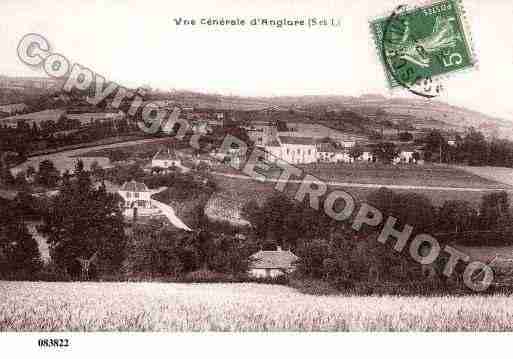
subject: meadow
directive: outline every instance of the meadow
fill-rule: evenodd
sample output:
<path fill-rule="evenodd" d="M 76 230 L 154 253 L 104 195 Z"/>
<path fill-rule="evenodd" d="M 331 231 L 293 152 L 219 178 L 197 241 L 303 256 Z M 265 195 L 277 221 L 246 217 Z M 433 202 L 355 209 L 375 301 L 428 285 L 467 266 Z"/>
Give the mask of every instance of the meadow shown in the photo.
<path fill-rule="evenodd" d="M 220 192 L 239 201 L 243 204 L 252 199 L 254 199 L 261 203 L 275 192 L 275 183 L 267 182 L 261 182 L 249 179 L 244 179 L 230 178 L 219 176 L 214 176 Z M 467 201 L 477 209 L 481 202 L 482 196 L 490 192 L 485 185 L 482 191 L 477 191 L 453 190 L 449 188 L 445 190 L 424 188 L 422 189 L 393 189 L 394 192 L 401 193 L 415 193 L 427 196 L 435 206 L 442 206 L 445 201 L 450 200 L 458 200 Z M 341 189 L 351 194 L 357 202 L 364 201 L 367 199 L 368 195 L 377 190 L 376 188 L 352 187 L 328 185 L 329 191 Z M 299 187 L 298 183 L 288 183 L 285 188 L 285 192 L 293 199 Z M 498 185 L 493 182 L 489 188 L 495 188 L 496 185 L 503 188 L 508 186 Z M 375 179 L 375 183 L 381 183 L 381 179 Z M 341 181 L 350 182 L 346 177 Z"/>
<path fill-rule="evenodd" d="M 513 329 L 513 298 L 505 295 L 481 296 L 400 297 L 396 296 L 314 296 L 302 294 L 291 288 L 277 285 L 249 284 L 182 284 L 160 283 L 77 283 L 0 282 L 0 331 L 504 331 Z"/>
<path fill-rule="evenodd" d="M 432 164 L 418 165 L 409 164 L 389 165 L 378 163 L 370 163 L 363 162 L 350 164 L 342 163 L 323 163 L 303 165 L 300 167 L 310 174 L 324 180 L 354 183 L 361 183 L 372 184 L 377 183 L 388 185 L 421 186 L 446 187 L 463 187 L 493 189 L 503 189 L 512 187 L 494 180 L 485 178 L 481 176 L 453 166 Z"/>
<path fill-rule="evenodd" d="M 116 154 L 121 152 L 132 158 L 136 158 L 140 157 L 149 159 L 161 149 L 174 148 L 178 146 L 183 147 L 183 144 L 181 144 L 173 138 L 166 137 L 164 138 L 157 138 L 141 143 L 131 143 L 113 148 L 94 149 L 90 151 L 80 154 L 80 157 L 105 157 L 113 161 Z"/>

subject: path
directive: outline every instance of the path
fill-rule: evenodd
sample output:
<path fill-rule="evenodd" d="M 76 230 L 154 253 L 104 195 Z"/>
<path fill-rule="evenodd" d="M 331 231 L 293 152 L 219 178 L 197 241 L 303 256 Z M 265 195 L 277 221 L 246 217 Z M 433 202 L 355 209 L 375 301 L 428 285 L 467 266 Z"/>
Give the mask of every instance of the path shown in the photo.
<path fill-rule="evenodd" d="M 186 231 L 192 231 L 176 214 L 173 208 L 170 206 L 154 199 L 150 196 L 150 200 L 153 205 L 163 212 L 161 213 L 166 216 L 171 223 L 176 227 L 182 229 Z M 166 189 L 168 187 L 164 187 L 159 189 L 152 193 L 152 196 L 155 194 L 160 192 Z"/>
<path fill-rule="evenodd" d="M 501 167 L 484 166 L 480 167 L 470 166 L 455 166 L 455 167 L 466 171 L 481 177 L 488 179 L 505 184 L 509 186 L 513 186 L 513 168 Z"/>
<path fill-rule="evenodd" d="M 322 181 L 331 186 L 366 188 L 379 188 L 384 187 L 392 189 L 407 190 L 425 190 L 448 191 L 482 192 L 489 191 L 498 191 L 503 190 L 509 192 L 513 192 L 513 190 L 508 188 L 485 188 L 463 187 L 454 187 L 432 186 L 397 185 L 383 184 L 356 183 L 332 181 Z M 230 178 L 249 180 L 254 180 L 246 175 L 240 174 L 233 174 L 217 172 L 210 172 L 214 175 Z M 265 179 L 264 182 L 279 183 L 277 182 L 286 183 L 315 183 L 315 181 L 289 180 L 287 181 L 276 179 Z"/>
<path fill-rule="evenodd" d="M 46 263 L 50 262 L 50 253 L 49 246 L 45 237 L 38 232 L 37 227 L 43 223 L 40 221 L 33 222 L 33 221 L 26 222 L 26 226 L 29 232 L 37 242 L 42 261 Z"/>

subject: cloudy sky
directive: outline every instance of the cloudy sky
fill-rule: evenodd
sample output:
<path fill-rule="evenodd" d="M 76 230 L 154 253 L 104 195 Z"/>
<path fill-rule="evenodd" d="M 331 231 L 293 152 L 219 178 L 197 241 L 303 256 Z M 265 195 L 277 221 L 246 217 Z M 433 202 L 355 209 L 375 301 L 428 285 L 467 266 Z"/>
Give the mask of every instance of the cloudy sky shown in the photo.
<path fill-rule="evenodd" d="M 114 0 L 110 1 L 78 0 L 59 1 L 55 0 L 0 0 L 0 75 L 39 75 L 43 74 L 28 68 L 17 59 L 16 48 L 22 36 L 28 33 L 39 33 L 48 38 L 54 51 L 64 54 L 72 61 L 85 65 L 108 78 L 128 86 L 147 84 L 157 88 L 189 89 L 228 94 L 251 95 L 304 95 L 327 94 L 358 95 L 370 93 L 390 95 L 369 32 L 369 20 L 378 15 L 383 15 L 406 0 L 360 0 L 356 1 L 334 0 L 272 0 L 158 1 Z M 463 106 L 513 121 L 513 2 L 509 0 L 463 0 L 476 49 L 479 70 L 460 74 L 444 81 L 446 91 L 441 99 L 451 104 Z M 220 27 L 197 26 L 181 27 L 175 25 L 174 18 L 234 17 L 303 18 L 312 16 L 341 19 L 342 25 L 318 30 L 310 28 Z M 399 90 L 393 96 L 413 96 Z"/>

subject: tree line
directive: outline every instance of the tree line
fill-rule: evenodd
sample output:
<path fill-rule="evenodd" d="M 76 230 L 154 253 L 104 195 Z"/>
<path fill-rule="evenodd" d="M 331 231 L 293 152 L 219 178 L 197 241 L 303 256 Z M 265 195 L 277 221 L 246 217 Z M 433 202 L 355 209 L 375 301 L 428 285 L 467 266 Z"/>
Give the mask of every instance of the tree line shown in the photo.
<path fill-rule="evenodd" d="M 300 258 L 297 275 L 301 278 L 315 278 L 329 281 L 342 289 L 364 283 L 386 281 L 401 283 L 423 279 L 425 275 L 418 264 L 378 242 L 377 237 L 383 227 L 362 229 L 359 233 L 352 229 L 350 222 L 336 222 L 321 211 L 313 210 L 303 203 L 299 203 L 280 193 L 269 197 L 260 205 L 255 201 L 249 202 L 243 209 L 244 214 L 253 224 L 252 230 L 259 241 L 258 246 L 262 248 L 272 250 L 279 246 L 293 250 Z M 382 188 L 369 194 L 365 202 L 380 210 L 385 218 L 392 216 L 398 219 L 395 226 L 399 231 L 407 224 L 413 227 L 412 239 L 416 234 L 425 233 L 432 235 L 441 243 L 454 243 L 470 245 L 510 245 L 513 237 L 513 217 L 506 192 L 493 192 L 483 196 L 477 210 L 468 201 L 456 200 L 447 201 L 440 207 L 435 207 L 427 196 L 415 193 L 398 193 L 386 188 Z"/>

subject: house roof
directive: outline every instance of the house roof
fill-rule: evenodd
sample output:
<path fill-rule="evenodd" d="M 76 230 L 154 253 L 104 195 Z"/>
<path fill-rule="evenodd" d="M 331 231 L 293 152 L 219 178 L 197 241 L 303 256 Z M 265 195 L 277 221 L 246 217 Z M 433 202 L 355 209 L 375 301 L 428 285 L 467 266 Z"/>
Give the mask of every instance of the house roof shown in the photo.
<path fill-rule="evenodd" d="M 122 185 L 121 189 L 122 191 L 139 192 L 145 192 L 149 191 L 148 187 L 143 183 L 132 180 L 133 181 L 126 182 Z"/>
<path fill-rule="evenodd" d="M 288 250 L 278 250 L 274 251 L 260 251 L 252 255 L 251 258 L 253 261 L 251 264 L 251 268 L 258 269 L 290 268 L 299 258 L 290 251 Z"/>
<path fill-rule="evenodd" d="M 159 150 L 155 155 L 153 158 L 155 160 L 176 160 L 177 158 L 177 157 L 174 151 L 172 151 L 169 149 L 166 150 L 168 151 L 163 150 Z"/>
<path fill-rule="evenodd" d="M 316 142 L 315 139 L 309 137 L 305 137 L 285 136 L 280 136 L 279 139 L 282 144 L 286 144 L 305 145 L 315 145 Z"/>

